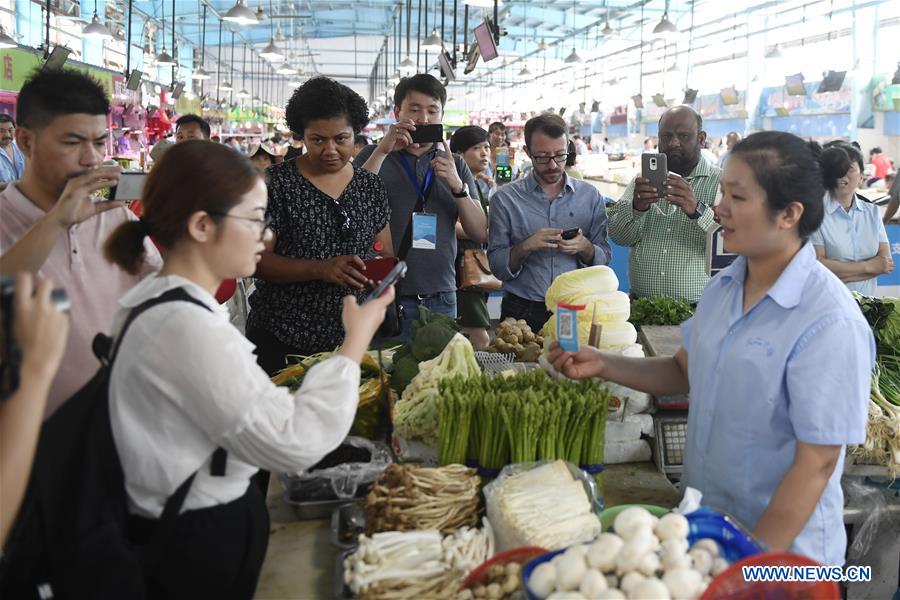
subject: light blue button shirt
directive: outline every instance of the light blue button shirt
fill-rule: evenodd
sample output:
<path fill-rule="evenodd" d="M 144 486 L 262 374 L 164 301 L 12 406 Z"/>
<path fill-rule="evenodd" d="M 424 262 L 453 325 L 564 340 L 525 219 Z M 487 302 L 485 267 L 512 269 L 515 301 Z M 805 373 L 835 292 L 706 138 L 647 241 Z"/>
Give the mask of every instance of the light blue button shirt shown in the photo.
<path fill-rule="evenodd" d="M 10 143 L 13 150 L 14 160 L 11 160 L 9 156 L 5 150 L 0 149 L 0 182 L 5 182 L 7 183 L 20 180 L 24 173 L 25 167 L 25 158 L 15 142 Z"/>
<path fill-rule="evenodd" d="M 826 259 L 857 262 L 870 259 L 877 255 L 880 243 L 888 243 L 887 233 L 877 206 L 856 196 L 849 212 L 843 209 L 830 193 L 826 193 L 824 200 L 825 204 L 825 215 L 821 226 L 811 237 L 812 245 L 825 247 Z M 877 277 L 858 282 L 849 282 L 844 284 L 851 290 L 870 296 L 874 296 L 877 288 Z"/>
<path fill-rule="evenodd" d="M 608 264 L 611 258 L 611 250 L 607 238 L 607 219 L 604 200 L 598 191 L 592 184 L 565 176 L 565 184 L 559 196 L 550 203 L 532 172 L 525 178 L 500 187 L 491 200 L 488 255 L 492 273 L 503 282 L 503 290 L 528 300 L 543 302 L 547 289 L 557 276 L 582 267 Z M 512 248 L 534 234 L 541 228 L 556 228 L 564 230 L 579 228 L 594 245 L 593 261 L 589 264 L 583 264 L 577 256 L 567 255 L 556 249 L 545 249 L 530 254 L 515 273 L 510 270 L 510 255 Z"/>
<path fill-rule="evenodd" d="M 743 293 L 747 262 L 742 256 L 708 283 L 693 317 L 682 325 L 684 346 L 689 358 L 690 403 L 683 483 L 703 492 L 703 504 L 730 514 L 751 530 L 756 528 L 776 489 L 793 464 L 797 441 L 817 445 L 861 444 L 865 439 L 871 371 L 874 365 L 875 347 L 871 330 L 845 286 L 816 259 L 814 248 L 808 243 L 803 246 L 767 294 L 743 315 Z M 844 451 L 815 509 L 790 549 L 827 565 L 840 565 L 844 563 L 846 536 L 843 524 L 843 496 L 840 484 Z"/>

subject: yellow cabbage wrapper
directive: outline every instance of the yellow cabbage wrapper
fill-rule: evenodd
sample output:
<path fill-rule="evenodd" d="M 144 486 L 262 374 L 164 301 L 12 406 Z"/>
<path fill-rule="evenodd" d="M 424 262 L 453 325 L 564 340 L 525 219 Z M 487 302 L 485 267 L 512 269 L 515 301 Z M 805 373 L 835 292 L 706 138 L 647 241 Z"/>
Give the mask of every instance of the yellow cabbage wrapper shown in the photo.
<path fill-rule="evenodd" d="M 555 312 L 557 304 L 579 305 L 584 304 L 583 298 L 616 291 L 619 284 L 618 280 L 613 270 L 606 266 L 595 266 L 571 271 L 558 276 L 552 283 L 545 295 L 546 306 L 549 311 Z"/>

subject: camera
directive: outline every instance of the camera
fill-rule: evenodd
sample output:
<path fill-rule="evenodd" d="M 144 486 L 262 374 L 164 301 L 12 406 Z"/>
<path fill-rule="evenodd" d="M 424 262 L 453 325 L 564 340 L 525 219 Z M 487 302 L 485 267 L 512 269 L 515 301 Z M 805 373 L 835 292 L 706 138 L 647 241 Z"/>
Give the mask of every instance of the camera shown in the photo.
<path fill-rule="evenodd" d="M 22 359 L 21 349 L 14 337 L 13 330 L 15 319 L 14 308 L 15 280 L 10 277 L 0 277 L 0 400 L 8 398 L 18 389 L 21 363 Z M 71 306 L 70 301 L 65 289 L 59 288 L 54 288 L 51 293 L 51 302 L 62 312 L 68 312 Z"/>

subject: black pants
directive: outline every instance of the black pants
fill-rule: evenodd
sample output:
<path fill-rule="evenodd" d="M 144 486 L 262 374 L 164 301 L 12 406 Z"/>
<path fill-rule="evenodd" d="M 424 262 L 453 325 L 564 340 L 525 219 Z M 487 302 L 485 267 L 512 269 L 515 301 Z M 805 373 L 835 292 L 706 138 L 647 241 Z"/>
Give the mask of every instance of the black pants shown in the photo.
<path fill-rule="evenodd" d="M 275 335 L 266 330 L 248 326 L 246 330 L 246 336 L 256 347 L 257 362 L 269 376 L 273 376 L 286 367 L 285 356 L 290 355 L 308 355 L 309 353 L 281 342 Z"/>
<path fill-rule="evenodd" d="M 526 321 L 533 332 L 537 335 L 552 315 L 547 309 L 544 302 L 531 301 L 506 292 L 503 298 L 501 306 L 501 321 L 509 318 L 513 318 L 517 320 L 522 319 Z"/>
<path fill-rule="evenodd" d="M 172 536 L 164 548 L 155 567 L 145 569 L 148 599 L 184 600 L 206 598 L 248 600 L 253 598 L 262 564 L 265 557 L 269 534 L 269 518 L 264 498 L 252 483 L 243 497 L 226 504 L 182 513 L 176 520 Z M 129 520 L 129 535 L 136 544 L 148 544 L 158 521 L 132 515 Z"/>

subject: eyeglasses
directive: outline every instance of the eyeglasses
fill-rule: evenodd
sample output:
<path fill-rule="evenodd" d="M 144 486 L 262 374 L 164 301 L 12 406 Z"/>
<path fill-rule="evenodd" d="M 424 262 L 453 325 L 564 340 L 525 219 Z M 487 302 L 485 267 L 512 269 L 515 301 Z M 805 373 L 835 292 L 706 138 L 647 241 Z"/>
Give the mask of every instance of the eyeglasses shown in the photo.
<path fill-rule="evenodd" d="M 271 215 L 266 215 L 263 219 L 245 217 L 223 213 L 219 213 L 209 212 L 210 215 L 225 218 L 231 218 L 250 222 L 255 224 L 261 228 L 259 241 L 263 241 L 267 230 L 269 230 L 272 222 Z"/>
<path fill-rule="evenodd" d="M 568 153 L 551 156 L 532 156 L 532 161 L 536 164 L 548 164 L 552 160 L 558 164 L 558 165 L 562 165 L 566 163 L 570 155 L 569 153 Z"/>

